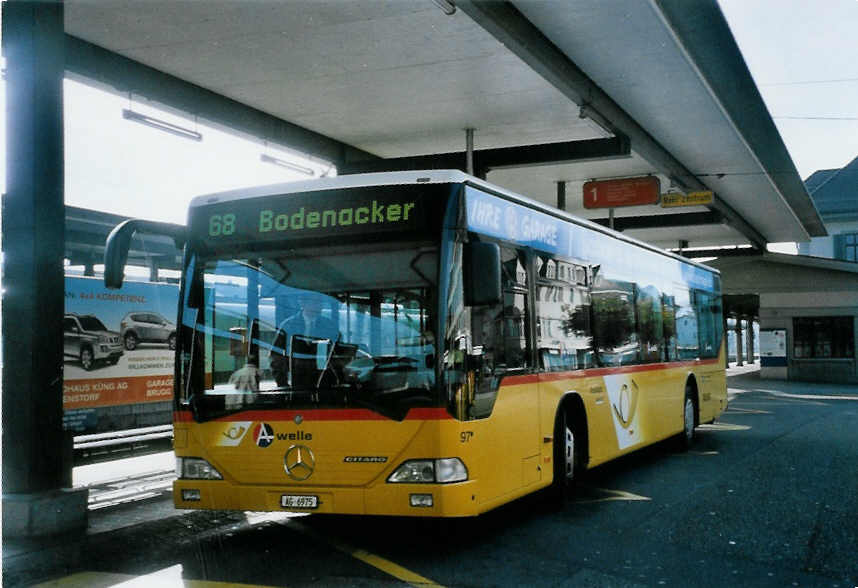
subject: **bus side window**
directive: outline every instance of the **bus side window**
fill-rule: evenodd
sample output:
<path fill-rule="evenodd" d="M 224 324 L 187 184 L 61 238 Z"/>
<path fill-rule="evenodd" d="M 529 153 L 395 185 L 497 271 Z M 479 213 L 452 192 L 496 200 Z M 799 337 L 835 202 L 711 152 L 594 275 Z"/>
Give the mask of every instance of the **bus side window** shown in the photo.
<path fill-rule="evenodd" d="M 642 287 L 636 287 L 636 293 L 637 333 L 640 340 L 640 363 L 650 363 L 662 361 L 664 340 L 661 294 L 655 286 L 649 285 Z"/>
<path fill-rule="evenodd" d="M 697 359 L 699 355 L 698 324 L 698 320 L 693 306 L 690 292 L 678 287 L 675 291 L 675 305 L 676 311 L 675 318 L 677 343 L 678 359 Z"/>
<path fill-rule="evenodd" d="M 529 367 L 530 360 L 529 329 L 529 307 L 526 264 L 524 254 L 512 249 L 502 247 L 501 252 L 503 303 L 503 329 L 502 333 L 506 369 L 513 369 Z"/>
<path fill-rule="evenodd" d="M 675 297 L 664 294 L 662 298 L 663 338 L 664 336 L 664 361 L 673 361 L 678 359 L 676 349 L 677 345 L 676 330 L 676 306 Z"/>
<path fill-rule="evenodd" d="M 607 367 L 634 364 L 638 362 L 638 339 L 636 331 L 635 288 L 634 283 L 606 278 L 601 272 L 595 278 L 592 290 L 593 324 L 593 337 L 600 364 Z"/>
<path fill-rule="evenodd" d="M 556 260 L 545 254 L 538 254 L 535 259 L 538 278 L 536 307 L 537 315 L 537 348 L 540 368 L 546 371 L 565 371 L 593 367 L 592 338 L 590 323 L 590 294 L 586 284 L 586 268 L 561 260 Z"/>
<path fill-rule="evenodd" d="M 710 294 L 694 290 L 693 295 L 694 308 L 698 319 L 699 330 L 698 334 L 700 354 L 700 358 L 710 358 L 717 357 L 723 329 L 721 319 L 720 299 Z"/>
<path fill-rule="evenodd" d="M 527 274 L 524 254 L 509 248 L 501 247 L 503 302 L 499 305 L 472 307 L 470 311 L 472 342 L 472 354 L 469 359 L 469 369 L 474 375 L 474 398 L 469 410 L 468 418 L 477 419 L 489 417 L 492 412 L 501 378 L 508 370 L 530 367 L 529 324 L 529 301 L 527 286 Z"/>

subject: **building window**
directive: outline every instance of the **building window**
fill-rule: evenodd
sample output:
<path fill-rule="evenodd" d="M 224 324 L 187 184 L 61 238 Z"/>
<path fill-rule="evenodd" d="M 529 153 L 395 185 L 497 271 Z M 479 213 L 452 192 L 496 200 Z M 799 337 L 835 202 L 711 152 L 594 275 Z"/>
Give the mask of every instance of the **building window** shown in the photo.
<path fill-rule="evenodd" d="M 841 258 L 848 261 L 858 261 L 858 233 L 842 234 L 841 236 L 843 241 Z"/>
<path fill-rule="evenodd" d="M 798 359 L 807 358 L 854 358 L 854 340 L 853 317 L 805 317 L 793 319 L 793 356 Z"/>
<path fill-rule="evenodd" d="M 537 284 L 537 347 L 540 367 L 547 371 L 562 371 L 594 367 L 590 318 L 591 314 L 590 292 L 586 284 L 586 269 L 582 266 L 553 258 L 546 254 L 539 253 L 535 257 Z"/>

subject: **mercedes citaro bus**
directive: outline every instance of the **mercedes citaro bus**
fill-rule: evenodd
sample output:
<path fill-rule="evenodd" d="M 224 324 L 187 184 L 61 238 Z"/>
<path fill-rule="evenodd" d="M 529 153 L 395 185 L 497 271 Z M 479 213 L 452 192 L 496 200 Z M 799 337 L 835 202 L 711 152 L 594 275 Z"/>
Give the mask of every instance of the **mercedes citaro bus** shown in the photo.
<path fill-rule="evenodd" d="M 476 515 L 542 488 L 549 499 L 561 499 L 580 472 L 671 436 L 683 445 L 692 442 L 698 424 L 715 420 L 727 407 L 720 277 L 716 271 L 454 170 L 355 175 L 231 191 L 196 198 L 191 204 L 186 229 L 133 219 L 116 228 L 108 240 L 105 278 L 108 286 L 119 287 L 131 235 L 136 231 L 170 234 L 184 249 L 176 347 L 174 441 L 177 464 L 174 498 L 177 508 L 459 517 Z"/>

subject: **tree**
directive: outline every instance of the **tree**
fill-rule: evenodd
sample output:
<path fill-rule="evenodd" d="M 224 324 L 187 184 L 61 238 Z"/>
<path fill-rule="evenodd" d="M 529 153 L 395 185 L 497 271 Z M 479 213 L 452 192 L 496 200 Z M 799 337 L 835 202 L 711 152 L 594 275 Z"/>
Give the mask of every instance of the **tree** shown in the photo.
<path fill-rule="evenodd" d="M 592 299 L 594 319 L 593 329 L 594 345 L 598 350 L 613 350 L 629 343 L 635 330 L 635 316 L 633 307 L 628 295 L 624 293 L 610 291 L 606 292 L 593 293 Z"/>

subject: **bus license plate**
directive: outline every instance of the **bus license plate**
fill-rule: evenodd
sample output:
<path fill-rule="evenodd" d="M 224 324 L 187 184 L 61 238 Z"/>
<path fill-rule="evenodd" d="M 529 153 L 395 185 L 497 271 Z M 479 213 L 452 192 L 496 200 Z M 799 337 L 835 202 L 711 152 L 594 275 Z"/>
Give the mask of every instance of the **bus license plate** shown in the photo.
<path fill-rule="evenodd" d="M 281 507 L 286 508 L 291 508 L 314 509 L 318 507 L 318 496 L 304 495 L 281 495 Z"/>

